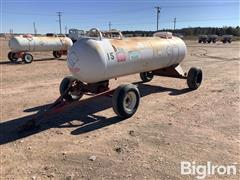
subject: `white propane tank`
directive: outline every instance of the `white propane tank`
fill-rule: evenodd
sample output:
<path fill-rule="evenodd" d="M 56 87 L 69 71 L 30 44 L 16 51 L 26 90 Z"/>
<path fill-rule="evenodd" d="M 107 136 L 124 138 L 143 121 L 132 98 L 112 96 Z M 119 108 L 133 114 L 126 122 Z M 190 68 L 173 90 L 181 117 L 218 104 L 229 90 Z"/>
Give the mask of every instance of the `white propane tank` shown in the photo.
<path fill-rule="evenodd" d="M 172 36 L 172 33 L 157 33 L 152 37 L 139 37 L 125 38 L 121 37 L 117 39 L 104 39 L 101 32 L 96 29 L 93 29 L 89 31 L 97 31 L 99 37 L 91 38 L 83 38 L 74 43 L 70 49 L 68 55 L 68 66 L 74 77 L 83 82 L 88 83 L 94 83 L 126 75 L 143 72 L 151 71 L 167 67 L 178 64 L 184 59 L 187 51 L 185 43 L 180 38 Z"/>
<path fill-rule="evenodd" d="M 46 37 L 35 37 L 30 35 L 26 36 L 16 36 L 9 40 L 9 48 L 10 48 L 12 52 L 24 52 L 29 51 L 27 52 L 40 51 L 65 51 L 69 49 L 72 45 L 73 44 L 71 39 L 67 37 L 60 37 L 56 36 L 50 37 L 44 36 Z"/>

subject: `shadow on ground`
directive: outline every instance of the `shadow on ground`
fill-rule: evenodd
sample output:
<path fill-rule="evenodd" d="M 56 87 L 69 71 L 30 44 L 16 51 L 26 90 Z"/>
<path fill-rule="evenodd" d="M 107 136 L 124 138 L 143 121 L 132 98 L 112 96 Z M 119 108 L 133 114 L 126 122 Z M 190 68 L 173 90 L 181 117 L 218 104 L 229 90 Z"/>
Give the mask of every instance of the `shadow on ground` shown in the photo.
<path fill-rule="evenodd" d="M 68 104 L 53 113 L 50 114 L 41 119 L 40 124 L 37 128 L 26 131 L 19 131 L 19 128 L 29 120 L 36 118 L 36 114 L 26 116 L 19 118 L 14 119 L 4 122 L 0 124 L 0 145 L 5 144 L 23 138 L 36 134 L 51 128 L 64 128 L 75 127 L 77 128 L 70 133 L 73 135 L 77 135 L 93 131 L 122 121 L 124 120 L 116 116 L 108 118 L 102 116 L 94 115 L 97 113 L 112 107 L 112 97 L 108 96 L 101 95 L 101 96 L 90 97 L 90 98 Z M 154 93 L 169 92 L 169 95 L 179 95 L 184 94 L 189 92 L 189 88 L 179 90 L 177 89 L 156 86 L 148 84 L 144 84 L 140 82 L 136 82 L 140 91 L 141 97 L 143 97 Z M 24 112 L 28 112 L 43 111 L 52 104 L 43 105 L 24 110 Z M 79 125 L 74 125 L 70 123 L 74 120 L 81 122 Z"/>
<path fill-rule="evenodd" d="M 0 65 L 12 65 L 27 64 L 25 63 L 20 59 L 16 62 L 12 62 L 8 60 L 4 61 L 0 61 Z M 55 60 L 62 61 L 66 61 L 66 59 L 62 58 L 57 59 L 55 58 L 37 58 L 35 59 L 34 57 L 33 64 L 35 60 L 35 62 L 46 61 L 50 61 Z"/>

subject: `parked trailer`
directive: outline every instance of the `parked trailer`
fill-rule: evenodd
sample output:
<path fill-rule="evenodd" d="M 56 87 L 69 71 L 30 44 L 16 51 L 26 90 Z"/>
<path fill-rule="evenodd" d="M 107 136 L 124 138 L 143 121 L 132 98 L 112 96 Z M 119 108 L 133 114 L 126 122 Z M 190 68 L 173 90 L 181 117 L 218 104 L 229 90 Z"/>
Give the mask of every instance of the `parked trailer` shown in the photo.
<path fill-rule="evenodd" d="M 75 29 L 71 28 L 73 29 L 69 29 L 69 33 L 68 37 L 73 41 L 73 43 L 77 41 L 77 40 L 85 35 L 85 34 L 84 30 Z"/>
<path fill-rule="evenodd" d="M 199 35 L 198 38 L 198 43 L 207 43 L 208 37 L 207 35 Z"/>
<path fill-rule="evenodd" d="M 68 67 L 72 75 L 64 78 L 59 87 L 61 96 L 58 101 L 62 100 L 72 102 L 80 99 L 85 94 L 97 94 L 107 92 L 109 89 L 109 80 L 112 79 L 132 74 L 139 73 L 143 82 L 148 82 L 152 80 L 154 76 L 164 76 L 176 78 L 186 79 L 188 86 L 191 90 L 197 89 L 200 85 L 202 81 L 202 70 L 197 68 L 191 68 L 186 74 L 182 69 L 180 65 L 186 55 L 187 51 L 185 43 L 180 38 L 172 36 L 172 33 L 158 33 L 154 34 L 154 37 L 141 37 L 125 38 L 119 33 L 120 38 L 114 39 L 106 39 L 98 29 L 94 28 L 88 32 L 89 37 L 84 37 L 77 40 L 69 50 L 67 61 Z M 113 109 L 117 115 L 123 118 L 129 118 L 136 112 L 140 101 L 140 93 L 136 85 L 129 84 L 127 85 L 121 85 L 113 92 Z"/>
<path fill-rule="evenodd" d="M 10 61 L 15 62 L 20 58 L 26 63 L 30 63 L 33 61 L 33 57 L 29 52 L 53 51 L 53 55 L 55 58 L 59 58 L 63 55 L 66 55 L 68 50 L 72 45 L 73 44 L 71 39 L 63 35 L 57 36 L 58 35 L 51 36 L 37 37 L 30 35 L 26 35 L 22 36 L 16 36 L 10 39 L 9 42 L 9 48 L 12 50 L 8 53 L 8 57 Z"/>
<path fill-rule="evenodd" d="M 216 43 L 218 39 L 218 36 L 216 35 L 208 35 L 207 43 L 208 42 L 209 43 L 213 42 L 211 43 Z"/>
<path fill-rule="evenodd" d="M 223 34 L 221 42 L 222 41 L 224 43 L 228 43 L 226 42 L 231 43 L 233 39 L 233 36 L 231 35 L 224 35 Z"/>

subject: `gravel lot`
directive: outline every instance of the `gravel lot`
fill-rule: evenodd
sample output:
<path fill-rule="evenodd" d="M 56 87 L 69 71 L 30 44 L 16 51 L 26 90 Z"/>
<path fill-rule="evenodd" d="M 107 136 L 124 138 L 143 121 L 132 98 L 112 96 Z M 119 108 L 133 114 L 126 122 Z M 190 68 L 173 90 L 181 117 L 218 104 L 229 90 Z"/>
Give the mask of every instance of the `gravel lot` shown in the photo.
<path fill-rule="evenodd" d="M 51 104 L 59 95 L 59 84 L 64 77 L 69 74 L 64 57 L 59 60 L 52 59 L 51 53 L 33 53 L 36 60 L 29 64 L 12 64 L 7 59 L 8 46 L 6 40 L 0 39 L 1 89 L 1 120 L 0 129 L 1 169 L 0 176 L 4 179 L 133 179 L 160 179 L 164 180 L 187 179 L 194 179 L 194 176 L 184 176 L 180 174 L 180 161 L 194 161 L 198 164 L 205 164 L 209 161 L 218 165 L 229 165 L 236 163 L 240 164 L 240 128 L 239 70 L 240 54 L 240 41 L 229 44 L 223 44 L 219 42 L 215 44 L 199 44 L 193 41 L 186 41 L 188 48 L 188 54 L 182 66 L 186 71 L 193 66 L 202 68 L 204 75 L 204 79 L 200 88 L 195 91 L 188 91 L 185 80 L 162 77 L 155 77 L 151 82 L 139 85 L 140 92 L 142 97 L 138 111 L 133 117 L 125 120 L 118 119 L 111 108 L 111 98 L 106 96 L 92 97 L 84 96 L 84 99 L 67 106 L 56 113 L 45 118 L 39 129 L 18 133 L 18 127 L 32 117 L 35 113 Z M 120 84 L 140 81 L 139 75 L 133 75 L 110 81 L 113 89 Z M 235 176 L 210 176 L 206 179 L 239 179 L 239 173 Z"/>

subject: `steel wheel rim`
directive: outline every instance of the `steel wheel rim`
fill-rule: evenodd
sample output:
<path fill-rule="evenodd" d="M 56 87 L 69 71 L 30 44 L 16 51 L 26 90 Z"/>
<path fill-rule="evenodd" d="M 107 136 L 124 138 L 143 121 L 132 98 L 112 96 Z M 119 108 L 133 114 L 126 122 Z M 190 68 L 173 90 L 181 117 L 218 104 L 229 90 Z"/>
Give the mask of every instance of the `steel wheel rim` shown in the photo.
<path fill-rule="evenodd" d="M 147 72 L 147 76 L 149 79 L 153 78 L 153 73 L 151 72 Z"/>
<path fill-rule="evenodd" d="M 137 97 L 136 93 L 132 92 L 134 91 L 129 91 L 124 98 L 123 103 L 124 109 L 128 112 L 132 112 L 136 106 L 137 102 Z"/>
<path fill-rule="evenodd" d="M 75 89 L 71 90 L 71 87 L 68 93 L 68 96 L 69 94 L 72 98 L 72 99 L 76 100 L 82 97 L 83 94 L 81 90 L 77 89 L 79 90 L 73 90 Z M 75 87 L 77 83 L 76 81 L 73 81 L 71 85 L 73 89 L 74 85 Z"/>
<path fill-rule="evenodd" d="M 31 57 L 30 55 L 26 55 L 25 60 L 28 62 L 30 62 L 32 58 Z"/>

